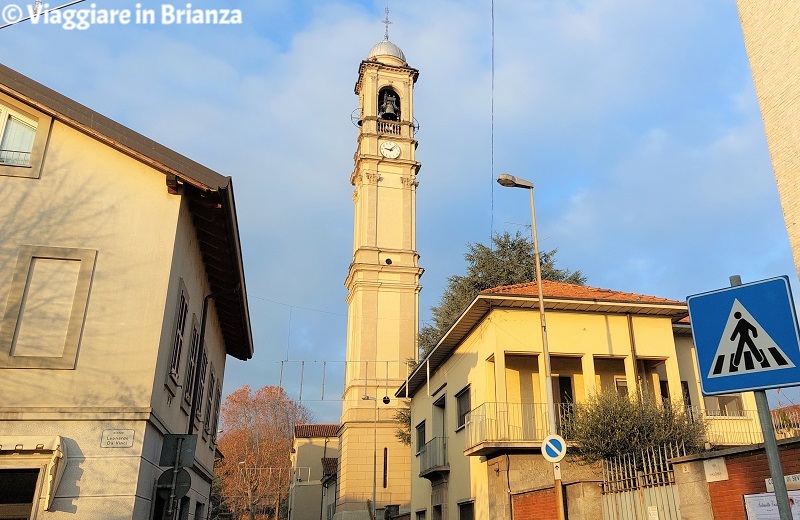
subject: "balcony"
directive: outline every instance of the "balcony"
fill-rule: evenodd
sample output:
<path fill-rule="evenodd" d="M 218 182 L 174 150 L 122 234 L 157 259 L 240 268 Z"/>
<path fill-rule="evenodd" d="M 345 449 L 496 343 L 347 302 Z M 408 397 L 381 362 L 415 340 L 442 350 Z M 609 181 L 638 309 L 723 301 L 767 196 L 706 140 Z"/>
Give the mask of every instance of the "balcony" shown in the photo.
<path fill-rule="evenodd" d="M 401 123 L 391 121 L 381 120 L 377 120 L 377 132 L 380 134 L 387 134 L 397 136 L 401 136 L 402 132 L 402 127 Z"/>
<path fill-rule="evenodd" d="M 481 404 L 467 414 L 465 428 L 466 440 L 464 454 L 468 456 L 480 456 L 500 452 L 540 451 L 542 441 L 549 433 L 547 404 L 543 403 L 489 403 Z M 732 446 L 756 444 L 763 442 L 757 410 L 711 411 L 692 406 L 688 411 L 693 420 L 705 422 L 707 442 L 713 446 Z M 772 411 L 772 419 L 778 439 L 800 436 L 800 411 Z M 558 432 L 568 440 L 561 427 L 576 405 L 568 404 L 556 404 L 556 424 Z"/>
<path fill-rule="evenodd" d="M 706 441 L 713 446 L 732 446 L 763 443 L 763 436 L 760 426 L 760 422 L 757 410 L 742 410 L 725 412 L 704 410 L 694 407 L 689 410 L 695 419 L 702 419 L 706 425 Z M 779 410 L 771 411 L 771 417 L 777 439 L 781 439 L 800 436 L 800 413 L 796 410 L 783 411 Z"/>
<path fill-rule="evenodd" d="M 547 403 L 497 403 L 487 402 L 470 411 L 465 419 L 466 443 L 465 455 L 472 456 L 486 455 L 498 451 L 515 451 L 538 450 L 541 446 L 541 442 L 549 433 Z M 556 405 L 561 409 L 567 410 L 567 405 Z"/>
<path fill-rule="evenodd" d="M 447 448 L 446 437 L 435 437 L 425 444 L 419 452 L 420 473 L 420 477 L 428 478 L 430 480 L 437 480 L 442 477 L 444 473 L 449 473 L 449 465 L 447 455 Z"/>

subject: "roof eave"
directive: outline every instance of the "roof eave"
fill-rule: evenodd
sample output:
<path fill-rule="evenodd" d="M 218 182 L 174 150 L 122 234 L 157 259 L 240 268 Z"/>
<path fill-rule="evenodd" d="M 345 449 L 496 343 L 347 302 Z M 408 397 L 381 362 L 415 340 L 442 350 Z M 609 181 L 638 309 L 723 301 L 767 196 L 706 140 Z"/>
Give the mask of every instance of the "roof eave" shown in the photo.
<path fill-rule="evenodd" d="M 433 362 L 431 368 L 432 374 L 450 357 L 462 340 L 470 334 L 483 320 L 490 311 L 497 308 L 512 309 L 538 309 L 538 295 L 516 295 L 485 293 L 480 293 L 475 298 L 416 368 L 408 378 L 408 397 L 413 397 L 422 387 L 426 378 L 421 372 L 427 363 Z M 671 317 L 674 323 L 689 314 L 686 304 L 678 302 L 620 302 L 598 299 L 560 298 L 544 297 L 545 310 L 563 310 L 581 312 L 591 311 L 585 307 L 604 307 L 603 312 Z M 406 397 L 406 382 L 395 393 L 396 397 Z"/>

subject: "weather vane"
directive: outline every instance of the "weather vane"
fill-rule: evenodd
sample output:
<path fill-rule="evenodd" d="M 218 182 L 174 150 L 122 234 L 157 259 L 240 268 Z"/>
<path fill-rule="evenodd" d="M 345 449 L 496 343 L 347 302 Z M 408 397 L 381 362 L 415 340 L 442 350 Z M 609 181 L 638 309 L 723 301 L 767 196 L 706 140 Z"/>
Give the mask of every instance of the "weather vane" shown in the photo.
<path fill-rule="evenodd" d="M 389 25 L 393 23 L 389 20 L 389 9 L 388 4 L 386 8 L 385 7 L 386 18 L 382 21 L 386 26 L 384 38 L 387 42 L 389 39 Z"/>

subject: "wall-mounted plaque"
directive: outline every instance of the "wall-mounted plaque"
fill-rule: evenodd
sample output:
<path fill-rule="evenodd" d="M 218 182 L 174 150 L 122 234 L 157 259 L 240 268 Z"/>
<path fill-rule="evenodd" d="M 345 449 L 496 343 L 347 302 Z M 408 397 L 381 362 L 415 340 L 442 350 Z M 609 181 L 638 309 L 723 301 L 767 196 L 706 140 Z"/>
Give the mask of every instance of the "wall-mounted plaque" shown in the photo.
<path fill-rule="evenodd" d="M 133 446 L 134 438 L 134 430 L 130 429 L 109 429 L 103 431 L 101 439 L 101 447 L 106 448 L 129 448 Z"/>

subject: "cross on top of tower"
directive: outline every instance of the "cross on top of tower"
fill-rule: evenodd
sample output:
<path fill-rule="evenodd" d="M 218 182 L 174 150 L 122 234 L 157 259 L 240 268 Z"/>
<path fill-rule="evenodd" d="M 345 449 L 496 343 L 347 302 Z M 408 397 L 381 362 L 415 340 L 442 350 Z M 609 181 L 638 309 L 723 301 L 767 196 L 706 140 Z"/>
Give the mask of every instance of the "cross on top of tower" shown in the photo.
<path fill-rule="evenodd" d="M 387 41 L 389 40 L 389 25 L 393 23 L 389 20 L 389 9 L 388 4 L 385 10 L 386 16 L 384 20 L 382 20 L 382 23 L 384 23 L 386 27 L 385 30 L 384 40 Z"/>

